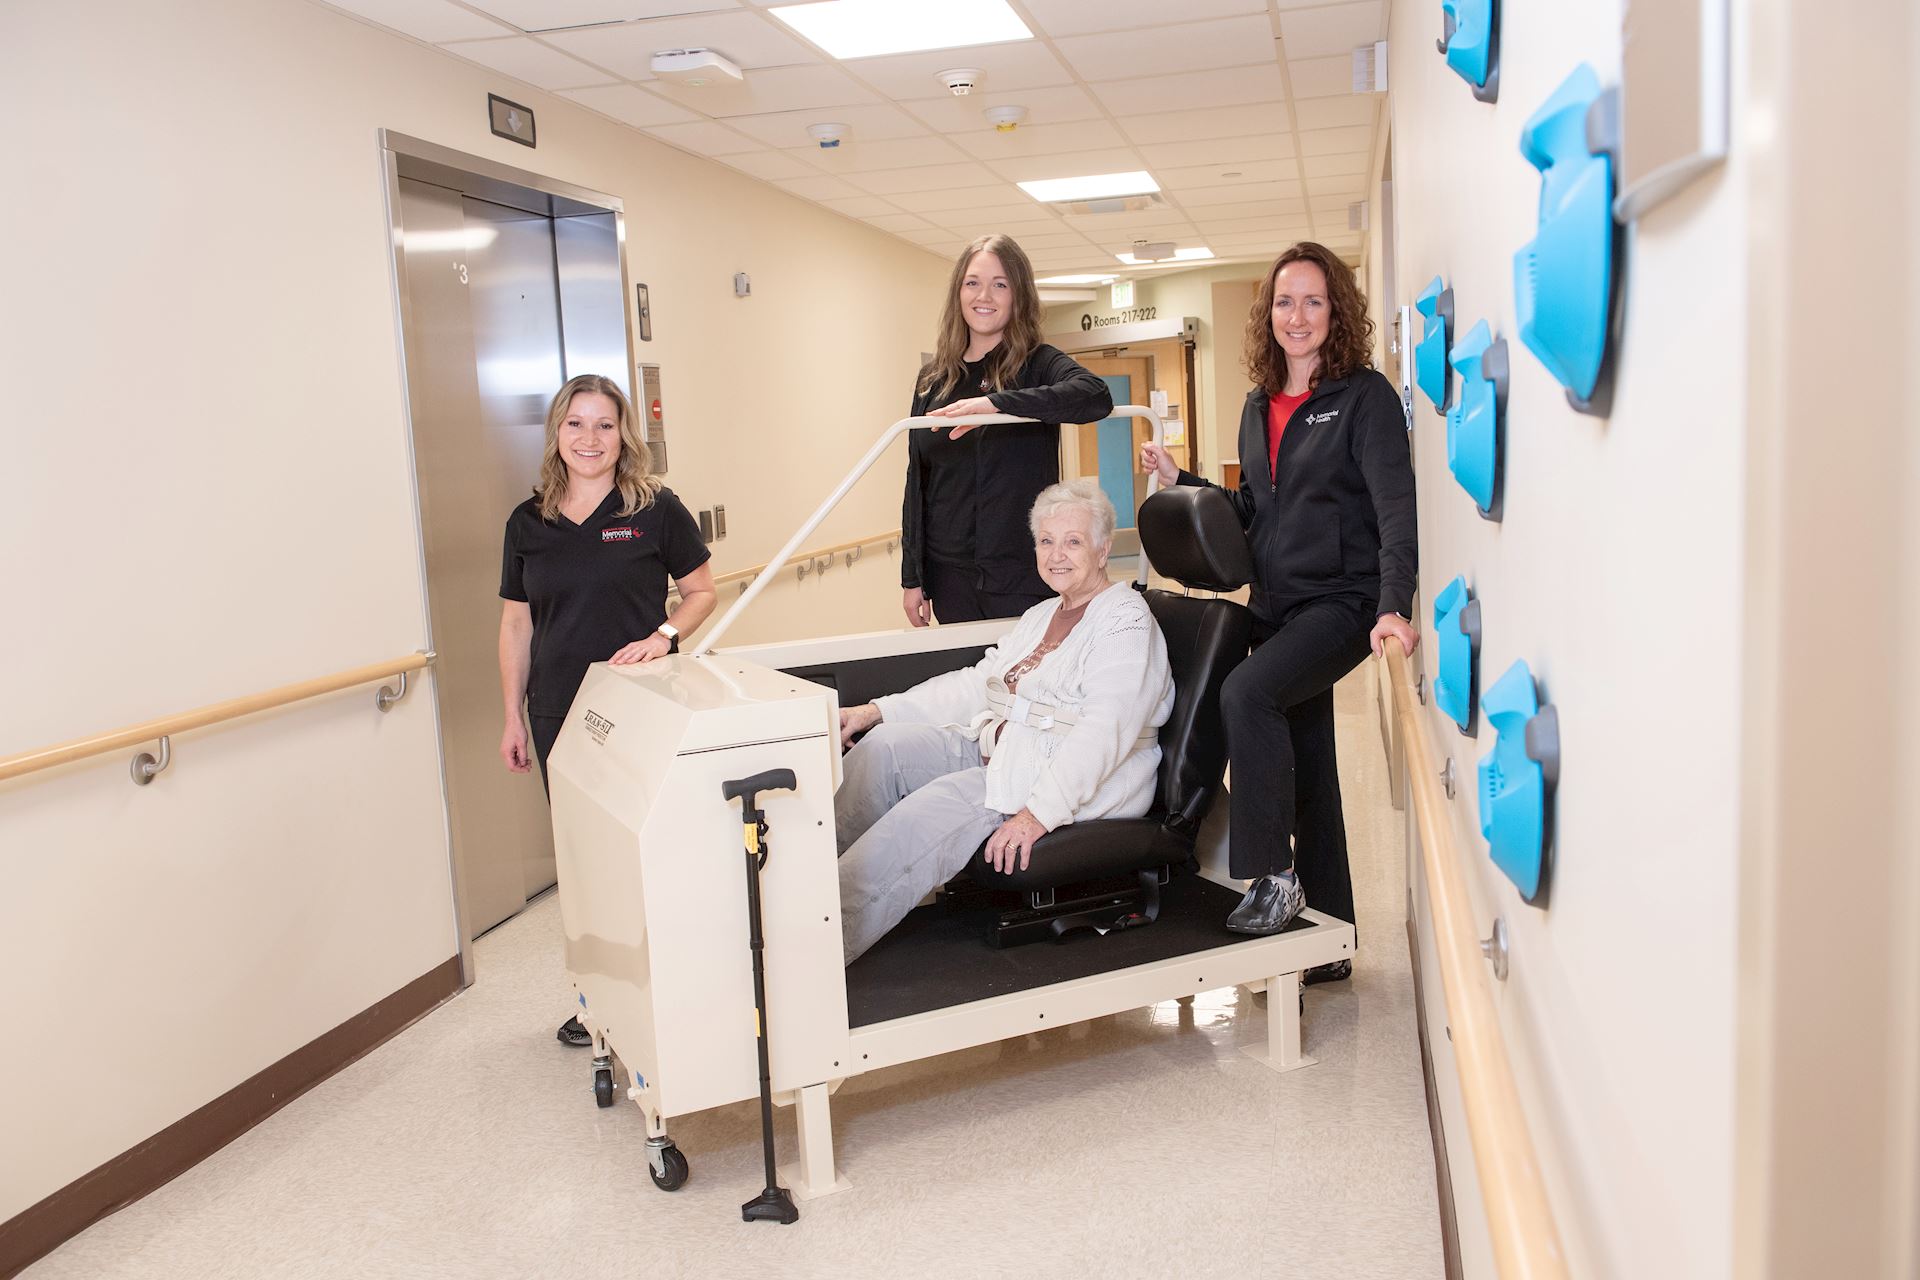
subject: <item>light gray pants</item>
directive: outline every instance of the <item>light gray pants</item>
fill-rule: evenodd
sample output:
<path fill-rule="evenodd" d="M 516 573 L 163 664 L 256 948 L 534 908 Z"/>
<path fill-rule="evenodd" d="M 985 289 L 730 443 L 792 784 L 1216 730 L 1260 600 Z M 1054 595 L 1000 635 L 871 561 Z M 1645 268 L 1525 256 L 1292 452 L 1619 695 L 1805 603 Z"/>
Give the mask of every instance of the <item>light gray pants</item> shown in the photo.
<path fill-rule="evenodd" d="M 850 964 L 906 916 L 924 896 L 962 871 L 979 845 L 1005 821 L 1006 816 L 985 806 L 986 773 L 978 745 L 954 729 L 927 725 L 882 723 L 867 733 L 843 759 L 843 782 L 835 797 L 845 961 Z"/>

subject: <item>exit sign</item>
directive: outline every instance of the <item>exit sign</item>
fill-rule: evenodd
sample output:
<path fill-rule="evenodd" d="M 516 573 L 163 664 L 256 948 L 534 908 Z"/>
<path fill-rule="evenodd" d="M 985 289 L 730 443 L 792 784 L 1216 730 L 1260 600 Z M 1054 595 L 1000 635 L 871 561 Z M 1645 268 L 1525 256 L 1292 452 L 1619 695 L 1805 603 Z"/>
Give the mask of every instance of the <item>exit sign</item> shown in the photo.
<path fill-rule="evenodd" d="M 1116 309 L 1129 308 L 1134 305 L 1135 292 L 1134 281 L 1130 280 L 1121 280 L 1113 283 L 1111 287 L 1111 307 Z"/>

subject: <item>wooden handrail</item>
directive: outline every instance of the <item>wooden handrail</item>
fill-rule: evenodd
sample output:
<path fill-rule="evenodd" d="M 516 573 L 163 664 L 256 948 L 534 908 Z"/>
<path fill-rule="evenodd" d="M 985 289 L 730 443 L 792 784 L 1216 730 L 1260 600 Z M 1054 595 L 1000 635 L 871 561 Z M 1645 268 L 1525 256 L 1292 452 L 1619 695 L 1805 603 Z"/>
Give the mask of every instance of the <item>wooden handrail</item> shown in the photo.
<path fill-rule="evenodd" d="M 894 529 L 859 539 L 801 552 L 791 558 L 791 562 L 799 563 L 826 556 L 836 555 L 880 542 L 900 538 L 901 529 Z M 714 581 L 716 587 L 738 581 L 749 581 L 756 577 L 768 567 L 767 563 L 715 576 Z"/>
<path fill-rule="evenodd" d="M 1401 731 L 1453 1047 L 1473 1151 L 1499 1275 L 1507 1279 L 1541 1280 L 1568 1275 L 1565 1258 L 1495 1011 L 1463 869 L 1425 721 L 1408 672 L 1408 659 L 1396 644 L 1384 644 L 1390 686 Z"/>
<path fill-rule="evenodd" d="M 232 699 L 120 729 L 0 758 L 0 781 L 185 732 L 426 667 L 435 660 L 432 652 L 418 652 L 388 661 L 370 664 Z"/>

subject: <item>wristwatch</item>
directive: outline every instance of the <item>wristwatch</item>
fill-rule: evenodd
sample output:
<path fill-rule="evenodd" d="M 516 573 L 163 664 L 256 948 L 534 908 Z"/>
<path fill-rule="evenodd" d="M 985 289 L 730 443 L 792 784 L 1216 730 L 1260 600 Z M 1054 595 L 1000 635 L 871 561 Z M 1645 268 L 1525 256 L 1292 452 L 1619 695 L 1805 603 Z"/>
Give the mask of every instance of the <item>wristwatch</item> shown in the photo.
<path fill-rule="evenodd" d="M 680 633 L 670 623 L 664 622 L 656 628 L 657 632 L 663 635 L 671 641 L 677 642 Z"/>

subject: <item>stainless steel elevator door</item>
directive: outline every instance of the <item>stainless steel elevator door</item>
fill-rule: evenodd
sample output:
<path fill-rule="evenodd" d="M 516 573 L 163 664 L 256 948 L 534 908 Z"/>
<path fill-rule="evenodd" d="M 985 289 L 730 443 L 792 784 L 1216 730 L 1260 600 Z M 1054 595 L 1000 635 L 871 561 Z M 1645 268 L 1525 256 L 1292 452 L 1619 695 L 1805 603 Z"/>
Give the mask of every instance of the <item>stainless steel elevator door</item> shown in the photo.
<path fill-rule="evenodd" d="M 472 200 L 439 186 L 400 180 L 406 363 L 417 477 L 450 818 L 464 923 L 472 937 L 520 911 L 528 897 L 554 882 L 550 819 L 537 770 L 524 776 L 509 774 L 498 752 L 504 720 L 497 656 L 501 603 L 498 595 L 503 531 L 508 512 L 530 494 L 541 460 L 545 404 L 563 379 L 551 219 Z"/>

